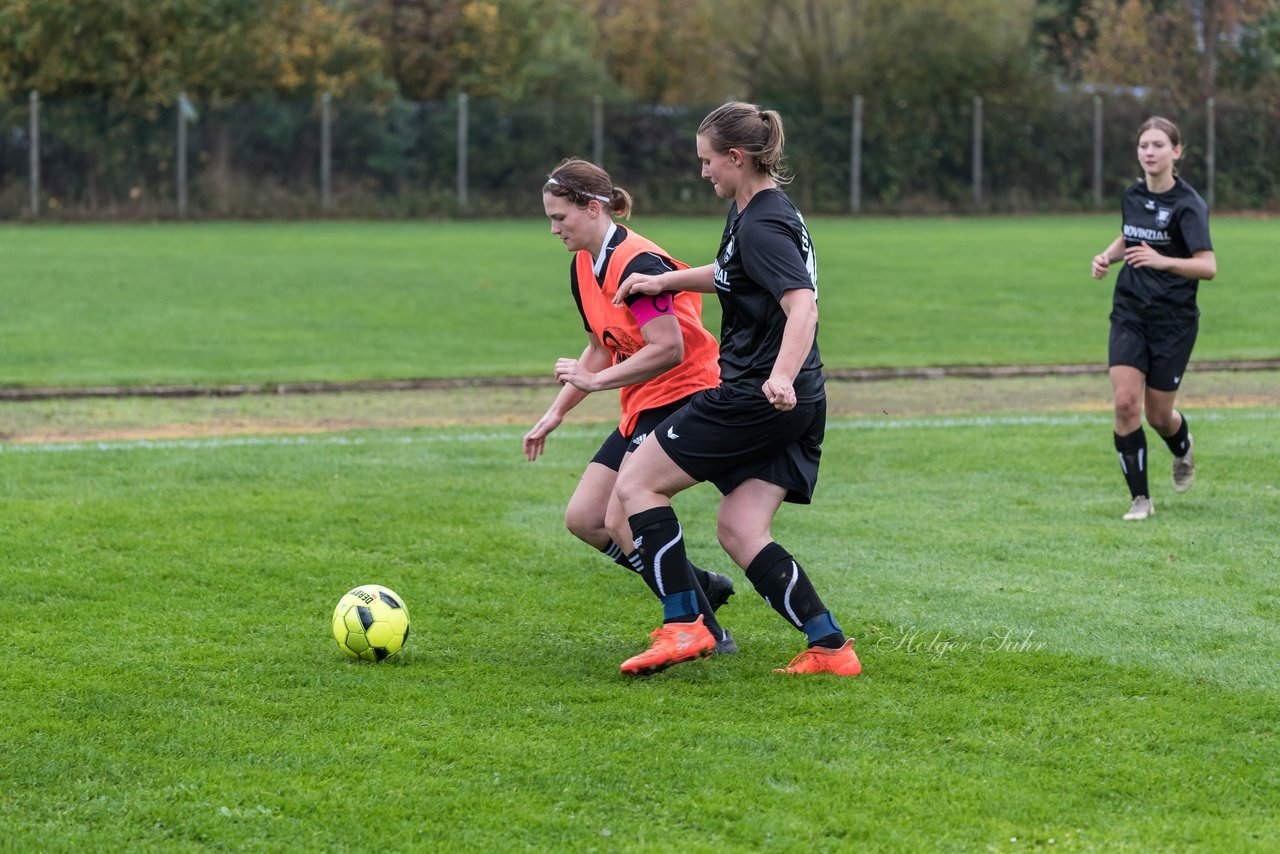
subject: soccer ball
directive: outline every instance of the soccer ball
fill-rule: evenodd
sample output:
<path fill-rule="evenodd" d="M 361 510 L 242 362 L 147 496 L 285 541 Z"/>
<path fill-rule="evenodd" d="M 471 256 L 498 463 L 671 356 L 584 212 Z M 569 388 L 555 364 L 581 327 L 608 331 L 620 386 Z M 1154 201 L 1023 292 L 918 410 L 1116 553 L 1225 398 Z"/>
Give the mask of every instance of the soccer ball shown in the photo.
<path fill-rule="evenodd" d="M 339 647 L 351 657 L 373 662 L 381 661 L 397 653 L 407 641 L 410 622 L 404 602 L 394 591 L 376 584 L 367 584 L 352 589 L 341 598 L 334 611 L 332 619 L 332 631 Z"/>

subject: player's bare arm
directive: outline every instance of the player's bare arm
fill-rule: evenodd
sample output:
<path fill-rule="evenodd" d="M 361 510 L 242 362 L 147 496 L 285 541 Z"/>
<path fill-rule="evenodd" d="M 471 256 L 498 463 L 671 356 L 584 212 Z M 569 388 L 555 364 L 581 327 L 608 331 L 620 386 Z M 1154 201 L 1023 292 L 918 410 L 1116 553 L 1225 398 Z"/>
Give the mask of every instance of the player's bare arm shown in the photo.
<path fill-rule="evenodd" d="M 613 300 L 615 305 L 623 305 L 628 296 L 639 294 L 654 295 L 666 292 L 687 291 L 706 293 L 714 293 L 714 264 L 709 264 L 704 266 L 666 272 L 659 275 L 633 274 L 627 277 L 619 286 Z"/>
<path fill-rule="evenodd" d="M 781 300 L 781 306 L 787 318 L 779 351 L 769 378 L 764 384 L 762 390 L 769 401 L 780 411 L 788 411 L 796 406 L 796 397 L 793 383 L 811 349 L 817 330 L 818 312 L 815 294 L 812 290 L 800 288 L 786 291 Z"/>
<path fill-rule="evenodd" d="M 545 451 L 546 437 L 561 424 L 566 414 L 584 400 L 589 393 L 565 382 L 563 387 L 549 408 L 523 439 L 523 450 L 528 461 L 533 461 Z M 594 335 L 590 335 L 588 345 L 578 359 L 561 359 L 557 361 L 555 372 L 559 373 L 561 364 L 567 362 L 592 366 L 597 370 L 607 367 L 611 357 L 608 352 Z"/>
<path fill-rule="evenodd" d="M 559 382 L 570 384 L 584 392 L 592 392 L 634 385 L 654 378 L 680 364 L 684 356 L 683 338 L 678 319 L 673 316 L 654 317 L 641 328 L 646 344 L 624 361 L 594 371 L 585 367 L 581 360 L 562 359 L 557 363 L 556 377 Z"/>

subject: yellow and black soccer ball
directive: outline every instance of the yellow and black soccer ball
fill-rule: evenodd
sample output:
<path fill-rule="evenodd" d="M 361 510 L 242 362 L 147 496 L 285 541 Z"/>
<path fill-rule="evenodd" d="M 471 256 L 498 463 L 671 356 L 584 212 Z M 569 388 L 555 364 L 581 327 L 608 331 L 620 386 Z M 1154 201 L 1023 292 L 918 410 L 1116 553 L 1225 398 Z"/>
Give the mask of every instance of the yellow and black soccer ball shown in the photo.
<path fill-rule="evenodd" d="M 332 619 L 332 631 L 339 647 L 351 657 L 372 662 L 381 661 L 399 652 L 407 642 L 410 620 L 403 599 L 390 589 L 376 584 L 366 584 L 352 589 L 341 598 L 334 611 Z"/>

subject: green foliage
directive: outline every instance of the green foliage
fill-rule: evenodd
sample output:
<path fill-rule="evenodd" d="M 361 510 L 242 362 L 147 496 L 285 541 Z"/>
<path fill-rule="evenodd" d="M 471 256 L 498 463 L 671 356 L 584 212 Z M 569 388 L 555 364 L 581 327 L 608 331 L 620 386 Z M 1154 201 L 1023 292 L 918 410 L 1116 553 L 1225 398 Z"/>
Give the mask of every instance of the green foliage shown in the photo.
<path fill-rule="evenodd" d="M 112 0 L 84 0 L 71 5 L 60 0 L 25 0 L 0 6 L 0 97 L 9 98 L 34 90 L 46 97 L 89 97 L 113 103 L 171 104 L 181 91 L 216 99 L 251 99 L 267 96 L 312 97 L 321 92 L 370 94 L 378 89 L 382 45 L 355 27 L 343 4 L 316 0 L 147 0 L 143 2 Z"/>
<path fill-rule="evenodd" d="M 519 427 L 33 448 L 0 445 L 2 584 L 15 594 L 5 620 L 8 658 L 0 673 L 0 769 L 12 785 L 0 805 L 8 845 L 26 849 L 579 851 L 732 850 L 1256 850 L 1280 833 L 1275 814 L 1279 553 L 1270 530 L 1280 485 L 1273 410 L 1215 410 L 1196 420 L 1202 477 L 1185 497 L 1157 487 L 1158 516 L 1138 526 L 1120 522 L 1125 493 L 1109 447 L 1109 415 L 832 421 L 815 505 L 784 509 L 773 530 L 797 555 L 859 650 L 866 670 L 855 680 L 773 675 L 802 642 L 730 569 L 741 590 L 720 613 L 743 649 L 633 684 L 618 677 L 617 664 L 642 647 L 660 612 L 642 584 L 569 535 L 561 525 L 562 504 L 605 427 L 565 430 L 551 454 L 531 467 L 519 455 Z M 328 620 L 339 595 L 364 582 L 386 583 L 404 596 L 415 622 L 407 649 L 379 666 L 349 662 L 332 641 Z M 701 487 L 677 500 L 695 561 L 729 570 L 713 543 L 715 491 Z"/>
<path fill-rule="evenodd" d="M 541 218 L 487 222 L 166 225 L 160 226 L 11 227 L 1 230 L 0 312 L 0 384 L 67 385 L 332 381 L 440 376 L 547 375 L 556 357 L 579 353 L 584 339 L 566 284 L 569 258 Z M 823 354 L 829 368 L 902 365 L 1100 362 L 1105 358 L 1106 319 L 1114 280 L 1094 282 L 1086 262 L 1119 231 L 1119 216 L 948 220 L 859 220 L 810 218 L 820 263 Z M 1221 275 L 1201 288 L 1204 322 L 1196 356 L 1205 359 L 1279 356 L 1271 324 L 1271 222 L 1217 217 L 1213 225 Z M 690 264 L 708 263 L 717 245 L 722 220 L 637 218 L 635 228 Z M 707 299 L 706 324 L 718 330 L 717 303 Z M 522 204 L 536 208 L 538 180 Z"/>
<path fill-rule="evenodd" d="M 412 101 L 431 101 L 443 99 L 455 92 L 456 60 L 450 49 L 457 35 L 463 0 L 399 0 L 388 2 L 373 1 L 356 3 L 357 18 L 362 29 L 377 39 L 384 47 L 385 72 L 388 78 L 397 82 L 400 95 Z"/>
<path fill-rule="evenodd" d="M 594 95 L 613 94 L 605 69 L 583 45 L 589 44 L 593 33 L 569 4 L 543 2 L 539 0 L 482 0 L 462 4 L 458 37 L 452 48 L 457 73 L 453 81 L 454 90 L 512 105 L 531 99 L 587 99 Z"/>

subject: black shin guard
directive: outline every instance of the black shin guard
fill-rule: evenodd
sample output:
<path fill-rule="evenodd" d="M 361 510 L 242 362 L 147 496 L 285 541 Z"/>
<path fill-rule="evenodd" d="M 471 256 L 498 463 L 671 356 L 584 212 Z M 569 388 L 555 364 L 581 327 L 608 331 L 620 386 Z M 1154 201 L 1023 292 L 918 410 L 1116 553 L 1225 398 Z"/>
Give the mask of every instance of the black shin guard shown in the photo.
<path fill-rule="evenodd" d="M 1176 457 L 1184 457 L 1190 449 L 1190 440 L 1188 423 L 1185 414 L 1179 413 L 1181 417 L 1181 424 L 1178 430 L 1172 436 L 1162 437 L 1170 451 Z"/>
<path fill-rule="evenodd" d="M 771 543 L 758 553 L 746 570 L 746 575 L 757 591 L 774 610 L 795 627 L 803 631 L 806 623 L 827 610 L 804 571 L 787 551 L 776 543 Z"/>
<path fill-rule="evenodd" d="M 1140 427 L 1136 431 L 1125 436 L 1114 434 L 1115 447 L 1118 453 L 1121 468 L 1133 497 L 1150 495 L 1148 483 L 1147 464 L 1147 446 L 1144 430 Z"/>
<path fill-rule="evenodd" d="M 664 622 L 685 622 L 695 620 L 700 612 L 703 616 L 703 623 L 718 641 L 723 638 L 723 631 L 716 620 L 703 588 L 699 583 L 686 556 L 681 526 L 671 507 L 658 507 L 632 515 L 629 520 L 637 553 L 643 565 L 642 575 L 664 607 Z"/>

